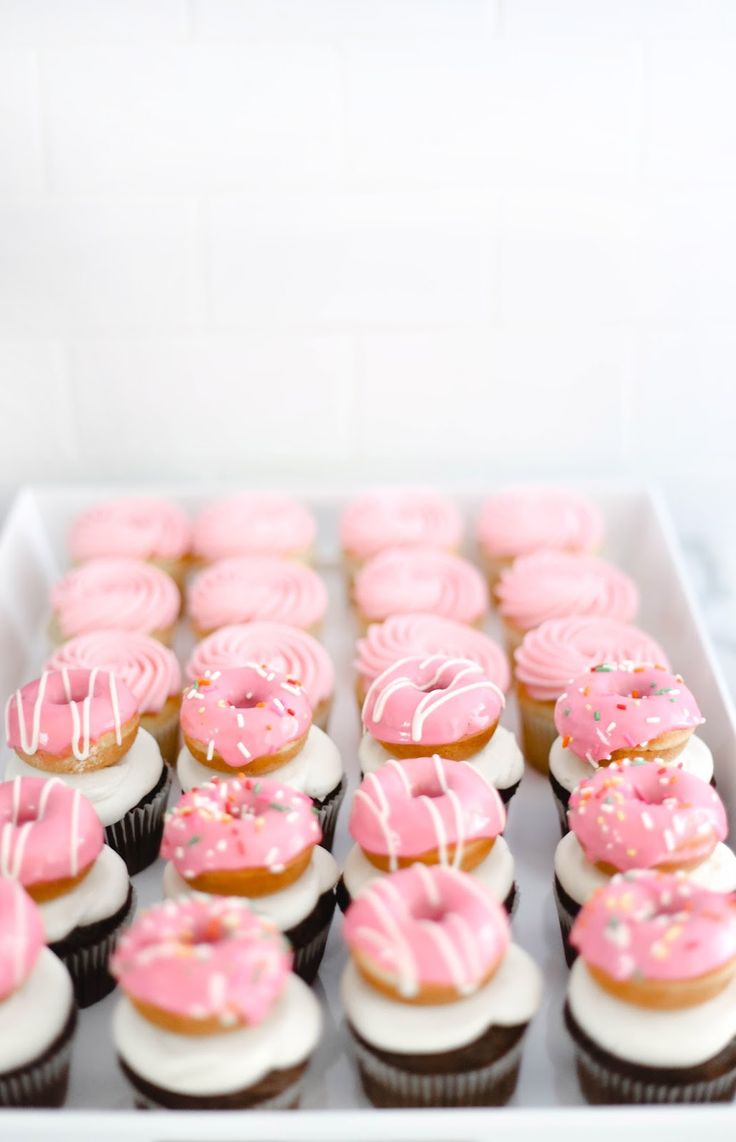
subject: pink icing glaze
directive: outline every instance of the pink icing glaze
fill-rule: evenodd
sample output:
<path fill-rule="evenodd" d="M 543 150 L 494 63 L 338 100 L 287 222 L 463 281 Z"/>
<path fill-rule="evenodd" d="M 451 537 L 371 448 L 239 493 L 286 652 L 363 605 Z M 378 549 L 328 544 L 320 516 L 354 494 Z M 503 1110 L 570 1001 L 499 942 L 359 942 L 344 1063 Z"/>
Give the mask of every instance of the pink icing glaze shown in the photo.
<path fill-rule="evenodd" d="M 327 610 L 327 592 L 323 581 L 311 568 L 287 559 L 252 556 L 222 560 L 215 563 L 196 578 L 190 590 L 188 603 L 190 616 L 199 630 L 209 632 L 223 626 L 260 619 L 281 622 L 304 629 L 315 627 L 321 623 Z"/>
<path fill-rule="evenodd" d="M 97 558 L 69 572 L 51 589 L 51 604 L 65 640 L 91 630 L 115 628 L 150 633 L 166 630 L 176 622 L 180 607 L 180 596 L 174 581 L 163 571 L 141 560 L 118 558 Z"/>
<path fill-rule="evenodd" d="M 207 747 L 210 759 L 216 754 L 226 763 L 239 771 L 245 769 L 252 760 L 277 753 L 307 733 L 311 725 L 311 707 L 299 684 L 285 675 L 253 665 L 220 672 L 197 680 L 185 691 L 181 712 L 181 724 L 183 736 Z"/>
<path fill-rule="evenodd" d="M 564 550 L 583 553 L 593 552 L 600 546 L 603 534 L 603 521 L 600 511 L 594 503 L 586 497 L 567 490 L 544 487 L 519 487 L 506 489 L 486 500 L 482 506 L 477 523 L 478 542 L 486 554 L 493 557 L 515 557 L 543 549 Z"/>
<path fill-rule="evenodd" d="M 374 881 L 353 900 L 345 915 L 343 933 L 349 948 L 373 961 L 381 971 L 397 979 L 399 993 L 407 998 L 415 996 L 423 984 L 453 987 L 463 995 L 473 993 L 505 954 L 510 942 L 509 922 L 500 904 L 469 875 L 449 867 L 417 864 Z"/>
<path fill-rule="evenodd" d="M 287 943 L 273 923 L 251 912 L 247 901 L 238 898 L 197 896 L 161 903 L 143 912 L 121 939 L 111 961 L 111 972 L 129 997 L 164 1011 L 192 1019 L 217 1019 L 224 1028 L 243 1022 L 254 1025 L 264 1020 L 285 988 L 293 957 Z"/>
<path fill-rule="evenodd" d="M 45 944 L 45 934 L 40 911 L 18 882 L 0 878 L 0 1001 L 4 1000 L 22 985 L 32 972 L 39 955 Z"/>
<path fill-rule="evenodd" d="M 190 680 L 217 671 L 254 663 L 276 671 L 285 673 L 299 681 L 305 692 L 313 709 L 332 696 L 335 683 L 335 674 L 332 660 L 322 644 L 306 632 L 282 623 L 259 621 L 223 627 L 214 632 L 196 646 L 186 666 L 186 674 Z"/>
<path fill-rule="evenodd" d="M 637 868 L 644 869 L 703 861 L 710 855 L 717 843 L 725 839 L 728 829 L 725 809 L 718 795 L 708 783 L 685 771 L 651 762 L 642 764 L 612 764 L 596 771 L 578 785 L 569 800 L 568 821 L 590 863 L 604 862 L 621 871 Z"/>
<path fill-rule="evenodd" d="M 657 980 L 691 980 L 724 966 L 736 956 L 736 896 L 700 888 L 684 875 L 637 871 L 617 875 L 606 885 L 597 890 L 581 910 L 571 931 L 571 942 L 587 963 L 598 968 L 615 980 L 638 978 Z"/>
<path fill-rule="evenodd" d="M 25 888 L 75 877 L 95 861 L 102 850 L 104 842 L 103 828 L 91 803 L 77 790 L 73 790 L 59 778 L 16 777 L 12 780 L 0 783 L 0 876 L 18 880 Z"/>
<path fill-rule="evenodd" d="M 169 697 L 179 694 L 182 685 L 180 668 L 175 654 L 160 642 L 143 633 L 111 629 L 91 632 L 80 635 L 64 644 L 52 655 L 45 668 L 49 670 L 102 667 L 113 671 L 137 699 L 140 713 L 159 713 Z"/>
<path fill-rule="evenodd" d="M 239 555 L 263 555 L 286 556 L 306 553 L 313 545 L 316 534 L 316 525 L 312 514 L 298 501 L 289 496 L 275 493 L 247 492 L 209 504 L 195 520 L 193 544 L 195 555 L 208 562 Z"/>
<path fill-rule="evenodd" d="M 494 838 L 504 831 L 506 815 L 500 796 L 471 765 L 449 761 L 435 756 L 389 761 L 376 772 L 365 777 L 354 797 L 349 823 L 350 833 L 359 846 L 366 852 L 388 857 L 390 870 L 396 871 L 399 860 L 438 850 L 440 864 L 460 867 L 466 844 L 473 840 Z M 453 858 L 448 857 L 448 846 L 456 846 Z"/>
<path fill-rule="evenodd" d="M 663 650 L 655 640 L 636 627 L 605 616 L 587 615 L 572 615 L 558 619 L 550 619 L 528 632 L 514 655 L 516 676 L 535 700 L 555 702 L 570 680 L 599 663 L 630 661 L 634 663 L 657 663 L 668 666 L 668 660 Z"/>
<path fill-rule="evenodd" d="M 603 560 L 590 556 L 543 550 L 518 559 L 503 572 L 496 590 L 499 610 L 503 618 L 524 632 L 549 619 L 577 614 L 596 614 L 628 622 L 633 621 L 638 605 L 638 592 L 632 580 L 624 572 Z"/>
<path fill-rule="evenodd" d="M 103 669 L 63 669 L 56 671 L 46 671 L 37 679 L 17 690 L 7 701 L 5 711 L 5 729 L 7 745 L 31 757 L 40 750 L 54 757 L 63 758 L 72 756 L 80 762 L 87 759 L 93 746 L 105 735 L 113 732 L 117 745 L 122 743 L 122 727 L 139 712 L 137 700 L 124 683 L 112 673 Z"/>
<path fill-rule="evenodd" d="M 166 500 L 147 496 L 132 496 L 94 504 L 76 517 L 69 530 L 68 541 L 71 558 L 78 563 L 104 556 L 127 557 L 141 559 L 178 560 L 187 554 L 191 541 L 191 527 L 185 512 L 177 505 Z"/>
<path fill-rule="evenodd" d="M 391 615 L 383 623 L 370 625 L 365 637 L 358 641 L 355 667 L 366 685 L 399 659 L 409 656 L 441 654 L 469 659 L 478 663 L 490 679 L 504 692 L 508 690 L 510 679 L 508 661 L 502 648 L 485 634 L 460 622 L 427 613 Z"/>
<path fill-rule="evenodd" d="M 365 730 L 379 741 L 397 743 L 445 744 L 481 734 L 497 722 L 505 702 L 502 690 L 486 677 L 478 664 L 465 659 L 435 655 L 425 658 L 418 656 L 400 660 L 377 677 L 369 688 L 363 707 L 362 717 Z"/>
<path fill-rule="evenodd" d="M 385 489 L 367 493 L 356 498 L 347 505 L 340 520 L 340 536 L 343 549 L 354 558 L 364 561 L 386 548 L 423 546 L 450 550 L 458 547 L 462 538 L 463 525 L 462 518 L 455 504 L 445 496 L 430 491 L 407 489 Z"/>
<path fill-rule="evenodd" d="M 692 693 L 685 686 L 682 678 L 658 666 L 644 667 L 618 663 L 617 667 L 601 664 L 573 679 L 558 700 L 555 709 L 555 724 L 565 746 L 592 765 L 609 758 L 616 750 L 647 746 L 650 741 L 667 732 L 695 727 L 704 721 Z"/>
<path fill-rule="evenodd" d="M 425 547 L 387 549 L 371 559 L 356 576 L 354 590 L 355 601 L 360 614 L 369 622 L 381 622 L 392 614 L 421 612 L 435 614 L 467 623 L 479 621 L 488 610 L 488 591 L 484 578 L 474 566 L 459 556 Z"/>
<path fill-rule="evenodd" d="M 182 795 L 177 804 L 167 815 L 161 851 L 163 858 L 173 861 L 176 870 L 186 880 L 213 871 L 265 868 L 274 873 L 279 873 L 306 850 L 319 843 L 322 833 L 310 798 L 274 780 L 266 778 L 253 779 L 239 776 L 222 780 L 217 779 Z"/>

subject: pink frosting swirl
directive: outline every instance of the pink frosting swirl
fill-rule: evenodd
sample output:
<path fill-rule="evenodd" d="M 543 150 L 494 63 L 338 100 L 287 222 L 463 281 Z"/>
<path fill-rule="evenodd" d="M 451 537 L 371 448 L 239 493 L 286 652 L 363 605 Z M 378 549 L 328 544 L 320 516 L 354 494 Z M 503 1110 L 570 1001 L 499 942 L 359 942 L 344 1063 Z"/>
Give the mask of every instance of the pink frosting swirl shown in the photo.
<path fill-rule="evenodd" d="M 478 542 L 485 553 L 493 557 L 515 557 L 543 549 L 550 549 L 584 553 L 593 552 L 600 546 L 603 534 L 603 519 L 597 506 L 587 497 L 567 490 L 544 487 L 518 487 L 506 489 L 488 498 L 482 506 L 477 523 Z"/>
<path fill-rule="evenodd" d="M 178 560 L 187 554 L 191 541 L 191 527 L 187 516 L 179 506 L 166 500 L 147 496 L 131 496 L 94 504 L 78 515 L 69 529 L 68 542 L 71 558 L 79 563 L 100 557 L 126 557 L 145 560 L 149 559 Z"/>
<path fill-rule="evenodd" d="M 18 880 L 24 887 L 32 888 L 42 884 L 76 877 L 98 857 L 104 844 L 103 828 L 91 803 L 77 790 L 73 790 L 59 778 L 16 777 L 12 780 L 0 783 L 0 877 Z"/>
<path fill-rule="evenodd" d="M 354 590 L 355 601 L 361 615 L 370 622 L 381 622 L 392 614 L 424 612 L 442 616 L 466 623 L 478 622 L 488 610 L 488 590 L 484 578 L 474 566 L 459 556 L 426 547 L 386 549 L 368 561 L 356 576 Z"/>
<path fill-rule="evenodd" d="M 141 713 L 159 713 L 169 697 L 178 694 L 181 689 L 181 671 L 175 654 L 156 639 L 139 632 L 110 629 L 95 631 L 80 635 L 63 644 L 51 657 L 46 666 L 46 670 L 59 670 L 63 668 L 106 668 L 120 678 L 135 697 Z"/>
<path fill-rule="evenodd" d="M 433 491 L 406 489 L 385 489 L 366 493 L 354 499 L 346 506 L 340 521 L 340 533 L 342 548 L 353 558 L 365 560 L 387 548 L 420 546 L 451 550 L 458 547 L 462 538 L 463 524 L 461 516 L 453 501 Z"/>
<path fill-rule="evenodd" d="M 576 755 L 594 765 L 611 757 L 616 750 L 637 747 L 647 748 L 649 741 L 671 731 L 693 728 L 704 721 L 694 697 L 680 677 L 658 666 L 644 667 L 631 664 L 600 664 L 572 680 L 563 694 L 558 698 L 555 709 L 555 724 L 566 748 L 570 748 Z"/>
<path fill-rule="evenodd" d="M 276 493 L 246 492 L 210 504 L 198 516 L 194 525 L 193 548 L 196 556 L 208 562 L 241 555 L 263 555 L 284 556 L 304 554 L 312 547 L 316 534 L 316 526 L 314 518 L 304 505 L 290 496 Z"/>
<path fill-rule="evenodd" d="M 572 929 L 570 940 L 587 964 L 598 968 L 611 978 L 620 981 L 643 979 L 674 981 L 696 979 L 729 963 L 736 955 L 736 896 L 712 891 L 699 887 L 682 874 L 665 874 L 648 871 L 632 871 L 616 876 L 606 885 L 597 890 L 581 910 Z"/>
<path fill-rule="evenodd" d="M 51 589 L 51 604 L 64 639 L 92 630 L 115 628 L 150 633 L 168 630 L 175 622 L 180 608 L 180 595 L 175 583 L 166 573 L 144 561 L 120 558 L 97 558 L 69 572 Z"/>
<path fill-rule="evenodd" d="M 543 550 L 518 559 L 503 572 L 496 590 L 499 610 L 503 618 L 524 632 L 549 619 L 578 614 L 596 614 L 628 622 L 633 621 L 638 605 L 638 591 L 629 576 L 604 560 L 590 556 Z"/>
<path fill-rule="evenodd" d="M 195 580 L 189 592 L 189 613 L 199 631 L 210 632 L 224 626 L 260 619 L 279 622 L 305 629 L 319 626 L 326 612 L 328 601 L 326 588 L 323 581 L 311 568 L 287 559 L 252 556 L 219 561 L 201 573 Z"/>
<path fill-rule="evenodd" d="M 0 879 L 0 1001 L 4 1000 L 20 987 L 30 975 L 45 944 L 45 934 L 40 911 L 18 882 L 13 880 Z"/>
<path fill-rule="evenodd" d="M 256 1025 L 264 1020 L 285 988 L 292 961 L 292 952 L 274 924 L 252 913 L 247 902 L 239 898 L 194 896 L 158 904 L 142 913 L 122 937 L 111 960 L 111 971 L 129 998 L 172 1014 L 203 1021 L 215 1019 L 225 1028 L 241 1023 Z"/>
<path fill-rule="evenodd" d="M 555 702 L 571 679 L 600 663 L 621 662 L 669 664 L 665 653 L 655 640 L 635 626 L 605 616 L 587 615 L 572 615 L 557 619 L 550 619 L 526 633 L 521 646 L 514 652 L 516 677 L 526 688 L 530 696 L 536 700 Z"/>

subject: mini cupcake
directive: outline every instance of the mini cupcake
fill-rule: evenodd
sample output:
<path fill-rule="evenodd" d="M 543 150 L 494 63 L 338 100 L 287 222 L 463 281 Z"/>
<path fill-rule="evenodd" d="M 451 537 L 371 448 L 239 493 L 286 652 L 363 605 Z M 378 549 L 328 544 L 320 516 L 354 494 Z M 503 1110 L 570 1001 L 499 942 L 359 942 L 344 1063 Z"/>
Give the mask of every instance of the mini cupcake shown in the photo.
<path fill-rule="evenodd" d="M 471 563 L 457 555 L 426 547 L 392 548 L 381 552 L 366 563 L 356 576 L 354 586 L 354 601 L 359 622 L 364 631 L 370 623 L 382 622 L 394 614 L 429 613 L 467 624 L 480 624 L 487 614 L 489 604 L 487 587 L 482 575 Z"/>
<path fill-rule="evenodd" d="M 570 974 L 564 1022 L 575 1044 L 577 1072 L 583 1096 L 591 1104 L 730 1102 L 736 1091 L 736 900 L 733 895 L 710 891 L 683 877 L 639 871 L 622 874 L 597 891 L 581 911 L 570 939 L 580 954 Z"/>
<path fill-rule="evenodd" d="M 168 862 L 164 872 L 164 895 L 171 898 L 193 893 L 244 897 L 256 913 L 267 918 L 285 935 L 294 951 L 294 970 L 305 982 L 312 983 L 321 963 L 334 910 L 338 868 L 332 855 L 318 845 L 323 836 L 310 798 L 272 779 L 239 777 L 217 779 L 184 794 L 167 816 L 161 854 Z"/>
<path fill-rule="evenodd" d="M 320 630 L 327 610 L 328 598 L 324 582 L 312 569 L 297 562 L 280 558 L 250 556 L 226 559 L 216 562 L 198 575 L 191 586 L 188 597 L 188 610 L 196 638 L 203 638 L 222 627 L 259 620 L 278 622 L 316 634 Z"/>
<path fill-rule="evenodd" d="M 638 764 L 613 763 L 582 782 L 572 794 L 568 816 L 571 830 L 560 842 L 555 853 L 555 894 L 567 962 L 572 964 L 575 954 L 567 938 L 581 906 L 616 873 L 642 868 L 681 873 L 695 885 L 720 892 L 736 891 L 736 855 L 723 843 L 728 829 L 724 804 L 710 785 L 689 773 L 654 762 Z"/>
<path fill-rule="evenodd" d="M 116 628 L 149 634 L 167 645 L 171 644 L 181 604 L 180 593 L 173 579 L 158 568 L 141 560 L 118 558 L 96 558 L 70 571 L 51 589 L 52 617 L 49 635 L 56 645 L 88 631 Z"/>
<path fill-rule="evenodd" d="M 574 615 L 559 619 L 550 619 L 528 632 L 514 654 L 517 699 L 520 710 L 525 759 L 541 772 L 547 774 L 550 749 L 557 734 L 554 718 L 555 702 L 570 680 L 600 663 L 623 662 L 668 664 L 665 654 L 657 642 L 638 628 L 610 618 L 592 615 Z"/>
<path fill-rule="evenodd" d="M 245 492 L 231 497 L 218 500 L 205 507 L 195 520 L 193 535 L 194 558 L 201 563 L 211 563 L 227 558 L 241 556 L 274 556 L 304 560 L 311 559 L 316 537 L 316 525 L 314 517 L 302 503 L 290 496 L 277 493 Z"/>
<path fill-rule="evenodd" d="M 484 673 L 478 664 L 465 659 L 436 655 L 429 657 L 412 657 L 401 660 L 378 676 L 368 689 L 362 713 L 364 734 L 358 751 L 363 774 L 373 773 L 392 758 L 422 757 L 436 753 L 452 761 L 468 761 L 500 794 L 506 805 L 518 788 L 523 772 L 523 759 L 513 733 L 500 725 L 499 720 L 505 701 L 502 691 Z"/>
<path fill-rule="evenodd" d="M 130 496 L 93 504 L 74 519 L 68 533 L 68 545 L 71 558 L 77 564 L 102 557 L 129 558 L 150 562 L 172 577 L 181 589 L 183 585 L 191 543 L 191 525 L 185 512 L 177 505 L 167 500 L 148 496 Z"/>
<path fill-rule="evenodd" d="M 470 764 L 445 760 L 438 755 L 389 761 L 378 770 L 366 776 L 354 796 L 349 823 L 350 834 L 356 842 L 348 854 L 337 894 L 342 910 L 375 879 L 415 863 L 449 866 L 469 873 L 512 913 L 516 897 L 513 857 L 502 835 L 507 815 L 498 792 Z"/>
<path fill-rule="evenodd" d="M 432 491 L 415 489 L 383 489 L 365 493 L 351 500 L 343 511 L 340 521 L 340 539 L 346 568 L 351 575 L 375 555 L 389 548 L 407 547 L 425 547 L 452 552 L 458 549 L 462 540 L 463 522 L 457 507 L 449 498 Z"/>
<path fill-rule="evenodd" d="M 107 844 L 123 857 L 131 876 L 151 864 L 158 855 L 171 777 L 154 738 L 139 726 L 138 702 L 130 690 L 110 672 L 102 669 L 65 669 L 47 672 L 14 693 L 7 701 L 5 716 L 7 744 L 16 752 L 7 765 L 5 778 L 55 776 L 90 801 L 105 830 Z"/>
<path fill-rule="evenodd" d="M 121 1069 L 130 1083 L 137 1103 L 143 1107 L 204 1110 L 287 1109 L 298 1105 L 306 1068 L 322 1034 L 322 1017 L 319 1003 L 307 985 L 291 972 L 292 952 L 276 926 L 254 914 L 240 898 L 191 896 L 183 900 L 163 902 L 143 913 L 121 941 L 110 967 L 124 994 L 114 1013 L 113 1036 Z"/>
<path fill-rule="evenodd" d="M 321 643 L 304 631 L 282 623 L 258 621 L 220 628 L 196 646 L 187 663 L 186 674 L 190 681 L 220 671 L 255 663 L 269 670 L 281 672 L 299 681 L 311 705 L 314 724 L 324 729 L 328 720 L 334 694 L 335 670 L 330 656 Z"/>
<path fill-rule="evenodd" d="M 451 867 L 416 865 L 375 881 L 352 902 L 342 928 L 352 957 L 342 979 L 341 993 L 364 1091 L 373 1104 L 380 1107 L 495 1106 L 507 1103 L 516 1087 L 525 1030 L 540 1004 L 542 985 L 538 968 L 522 949 L 510 943 L 509 919 L 500 904 L 470 876 Z"/>
<path fill-rule="evenodd" d="M 313 799 L 322 831 L 324 848 L 331 849 L 337 816 L 344 792 L 342 759 L 332 740 L 312 723 L 311 707 L 305 693 L 295 679 L 259 666 L 251 665 L 219 672 L 196 680 L 184 694 L 181 715 L 181 725 L 184 742 L 177 764 L 178 777 L 184 791 L 203 785 L 217 775 L 244 774 L 249 777 L 268 775 Z"/>

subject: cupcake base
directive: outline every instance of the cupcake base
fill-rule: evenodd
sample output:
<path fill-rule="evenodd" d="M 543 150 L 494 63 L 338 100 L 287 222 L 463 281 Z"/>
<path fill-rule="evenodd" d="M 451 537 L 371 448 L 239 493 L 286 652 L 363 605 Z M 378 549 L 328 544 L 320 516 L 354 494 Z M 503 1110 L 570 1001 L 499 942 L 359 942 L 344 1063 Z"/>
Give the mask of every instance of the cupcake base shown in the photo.
<path fill-rule="evenodd" d="M 339 784 L 322 800 L 313 799 L 313 805 L 316 810 L 322 833 L 321 846 L 328 851 L 332 850 L 337 819 L 340 807 L 345 795 L 345 783 L 342 779 Z"/>
<path fill-rule="evenodd" d="M 350 905 L 352 901 L 352 897 L 345 884 L 341 875 L 336 887 L 336 899 L 340 910 L 344 913 Z M 503 903 L 503 907 L 511 918 L 518 907 L 519 893 L 517 885 L 515 881 Z"/>
<path fill-rule="evenodd" d="M 67 1096 L 72 1043 L 77 1023 L 77 1008 L 72 1005 L 68 1019 L 63 1029 L 42 1055 L 21 1067 L 5 1073 L 0 1073 L 0 1108 L 57 1108 L 62 1106 Z"/>
<path fill-rule="evenodd" d="M 164 765 L 158 781 L 152 790 L 148 793 L 117 822 L 105 827 L 106 841 L 125 861 L 129 874 L 133 875 L 148 867 L 158 858 L 162 837 L 166 807 L 171 780 L 171 771 Z"/>
<path fill-rule="evenodd" d="M 557 908 L 564 954 L 568 967 L 572 967 L 578 955 L 577 951 L 572 947 L 569 941 L 569 935 L 576 917 L 582 907 L 566 893 L 556 876 L 554 882 L 554 895 Z"/>
<path fill-rule="evenodd" d="M 311 984 L 317 975 L 323 956 L 336 904 L 336 897 L 334 889 L 320 895 L 315 907 L 309 915 L 297 925 L 283 933 L 294 949 L 294 971 L 306 984 Z"/>
<path fill-rule="evenodd" d="M 132 921 L 136 900 L 135 893 L 131 885 L 124 905 L 113 915 L 98 922 L 76 928 L 65 939 L 49 945 L 51 951 L 63 961 L 72 979 L 76 1001 L 80 1008 L 85 1008 L 101 1000 L 115 988 L 116 984 L 108 969 L 109 960 L 117 942 L 121 929 Z"/>
<path fill-rule="evenodd" d="M 292 1109 L 299 1106 L 303 1077 L 307 1067 L 306 1062 L 287 1069 L 271 1071 L 256 1084 L 238 1091 L 212 1095 L 189 1095 L 167 1090 L 150 1082 L 138 1074 L 118 1055 L 118 1063 L 134 1091 L 136 1104 L 143 1109 L 203 1110 Z"/>
<path fill-rule="evenodd" d="M 520 715 L 522 744 L 525 760 L 538 771 L 544 775 L 548 773 L 549 752 L 557 735 L 554 719 L 555 702 L 541 702 L 528 695 L 523 684 L 517 683 L 516 691 Z"/>

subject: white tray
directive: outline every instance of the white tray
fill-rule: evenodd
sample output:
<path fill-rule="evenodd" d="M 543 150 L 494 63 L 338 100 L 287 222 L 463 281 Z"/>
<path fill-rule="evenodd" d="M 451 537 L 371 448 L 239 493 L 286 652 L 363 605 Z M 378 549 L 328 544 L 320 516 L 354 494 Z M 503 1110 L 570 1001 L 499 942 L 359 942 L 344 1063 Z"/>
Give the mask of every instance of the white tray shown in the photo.
<path fill-rule="evenodd" d="M 512 805 L 507 836 L 516 859 L 521 902 L 514 921 L 515 939 L 533 954 L 543 971 L 547 987 L 545 1001 L 527 1036 L 518 1090 L 509 1108 L 460 1111 L 377 1111 L 360 1094 L 342 1026 L 336 986 L 345 958 L 337 915 L 317 987 L 325 1009 L 326 1038 L 312 1065 L 302 1109 L 296 1112 L 145 1112 L 132 1110 L 130 1094 L 116 1066 L 109 1030 L 115 995 L 83 1013 L 74 1052 L 70 1096 L 64 1111 L 0 1111 L 0 1139 L 7 1142 L 24 1139 L 115 1140 L 135 1138 L 159 1142 L 216 1142 L 229 1139 L 361 1142 L 365 1139 L 470 1142 L 502 1133 L 504 1138 L 581 1138 L 595 1130 L 598 1142 L 620 1138 L 622 1129 L 667 1129 L 669 1139 L 688 1138 L 696 1128 L 727 1137 L 736 1125 L 732 1107 L 591 1109 L 582 1105 L 574 1073 L 572 1050 L 562 1026 L 561 1011 L 566 972 L 551 889 L 552 857 L 559 835 L 553 799 L 545 781 L 530 769 Z M 659 639 L 696 694 L 707 721 L 701 732 L 715 754 L 718 785 L 733 822 L 736 803 L 736 714 L 723 683 L 685 576 L 671 525 L 659 499 L 652 492 L 597 492 L 609 526 L 606 554 L 630 572 L 642 591 L 641 625 Z M 82 507 L 121 488 L 31 488 L 20 493 L 9 514 L 0 542 L 0 698 L 35 674 L 49 648 L 45 639 L 48 589 L 65 567 L 64 535 L 67 522 Z M 352 686 L 354 631 L 337 557 L 336 520 L 341 497 L 325 491 L 307 496 L 319 517 L 320 569 L 327 582 L 331 602 L 324 640 L 336 661 L 338 686 L 330 730 L 342 751 L 351 784 L 337 831 L 335 853 L 340 860 L 349 848 L 346 826 L 351 792 L 357 782 L 359 724 Z M 194 511 L 223 488 L 156 487 Z M 135 878 L 140 900 L 145 904 L 160 898 L 161 867 L 155 866 Z M 457 500 L 473 520 L 479 495 L 459 491 Z M 503 721 L 513 728 L 516 714 L 511 699 Z M 190 644 L 184 632 L 177 647 L 184 655 Z M 495 634 L 495 619 L 487 627 Z"/>

